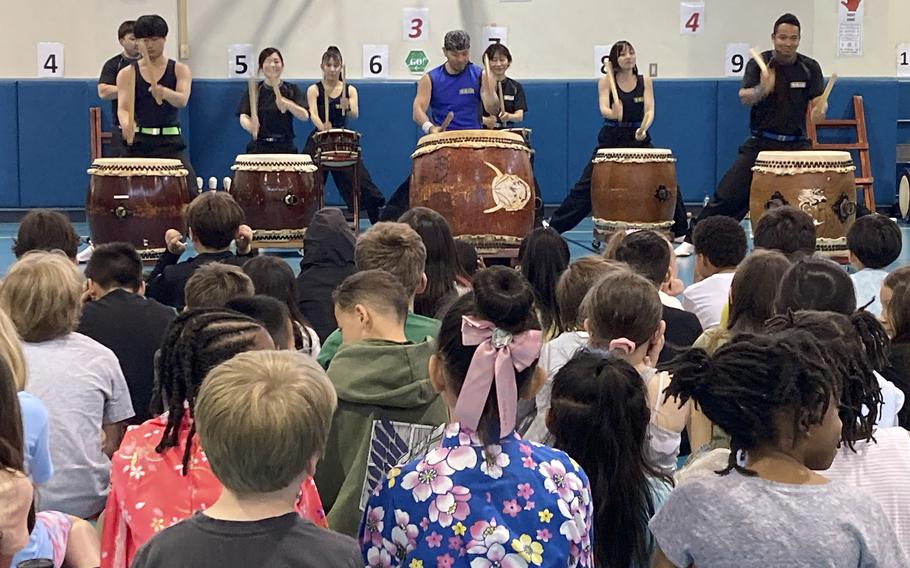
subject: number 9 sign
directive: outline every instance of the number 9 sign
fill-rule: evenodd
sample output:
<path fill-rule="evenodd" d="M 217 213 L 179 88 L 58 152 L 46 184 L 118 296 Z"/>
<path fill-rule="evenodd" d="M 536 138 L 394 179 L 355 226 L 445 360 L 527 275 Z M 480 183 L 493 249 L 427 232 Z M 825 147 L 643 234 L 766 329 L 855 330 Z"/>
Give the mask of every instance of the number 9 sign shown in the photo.
<path fill-rule="evenodd" d="M 727 44 L 725 52 L 724 67 L 724 75 L 727 77 L 743 77 L 746 65 L 751 57 L 749 53 L 750 47 L 749 43 L 735 43 L 733 44 Z"/>
<path fill-rule="evenodd" d="M 403 39 L 406 41 L 425 41 L 429 32 L 429 24 L 428 20 L 429 12 L 429 8 L 405 8 L 403 11 Z"/>

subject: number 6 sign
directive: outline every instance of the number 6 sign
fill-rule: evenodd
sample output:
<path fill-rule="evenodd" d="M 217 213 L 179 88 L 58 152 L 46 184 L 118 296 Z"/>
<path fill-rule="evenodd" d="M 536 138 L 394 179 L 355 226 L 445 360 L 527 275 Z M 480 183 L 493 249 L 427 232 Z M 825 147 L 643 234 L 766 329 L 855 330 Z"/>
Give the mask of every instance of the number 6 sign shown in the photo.
<path fill-rule="evenodd" d="M 427 38 L 429 31 L 429 24 L 428 20 L 429 12 L 429 8 L 405 8 L 403 11 L 403 39 L 406 41 L 423 41 Z"/>
<path fill-rule="evenodd" d="M 700 34 L 704 25 L 705 11 L 705 6 L 704 2 L 681 2 L 680 7 L 680 35 L 693 35 Z"/>

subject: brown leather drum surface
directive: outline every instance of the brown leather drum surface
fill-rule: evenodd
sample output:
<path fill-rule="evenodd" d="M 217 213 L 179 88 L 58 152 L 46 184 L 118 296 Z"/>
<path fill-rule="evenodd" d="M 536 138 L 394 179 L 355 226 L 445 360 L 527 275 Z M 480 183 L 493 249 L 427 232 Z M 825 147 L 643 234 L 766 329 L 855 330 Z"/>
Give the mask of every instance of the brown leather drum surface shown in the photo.
<path fill-rule="evenodd" d="M 331 167 L 344 167 L 354 163 L 360 158 L 360 134 L 354 131 L 342 129 L 331 129 L 326 131 L 319 132 L 314 135 L 314 140 L 316 144 L 316 149 L 313 159 L 322 166 Z"/>
<path fill-rule="evenodd" d="M 678 188 L 677 187 L 675 163 L 669 162 L 615 162 L 607 161 L 594 164 L 591 187 L 592 213 L 595 218 L 632 223 L 656 223 L 672 221 Z"/>
<path fill-rule="evenodd" d="M 164 233 L 171 228 L 184 231 L 184 211 L 188 194 L 186 176 L 160 176 L 144 175 L 122 176 L 92 175 L 89 183 L 86 212 L 91 237 L 94 244 L 102 244 L 112 242 L 131 242 L 139 251 L 165 248 Z"/>
<path fill-rule="evenodd" d="M 477 235 L 491 235 L 522 238 L 532 229 L 536 191 L 528 152 L 524 150 L 492 147 L 481 148 L 459 147 L 442 147 L 430 153 L 413 158 L 410 186 L 410 205 L 427 207 L 436 211 L 448 220 L 454 236 Z M 493 194 L 493 185 L 515 181 L 512 176 L 517 177 L 530 188 L 530 198 L 520 210 L 512 211 L 501 208 L 495 211 L 485 212 L 497 207 Z"/>
<path fill-rule="evenodd" d="M 287 171 L 260 171 L 236 170 L 230 192 L 244 211 L 246 223 L 254 230 L 269 230 L 300 229 L 308 226 L 315 212 L 323 206 L 323 190 L 320 176 L 315 172 Z"/>
<path fill-rule="evenodd" d="M 821 239 L 834 239 L 845 238 L 847 232 L 855 220 L 856 190 L 853 173 L 823 172 L 782 175 L 766 172 L 754 171 L 750 195 L 750 217 L 754 227 L 762 215 L 771 207 L 787 205 L 803 210 L 816 220 L 817 237 Z"/>

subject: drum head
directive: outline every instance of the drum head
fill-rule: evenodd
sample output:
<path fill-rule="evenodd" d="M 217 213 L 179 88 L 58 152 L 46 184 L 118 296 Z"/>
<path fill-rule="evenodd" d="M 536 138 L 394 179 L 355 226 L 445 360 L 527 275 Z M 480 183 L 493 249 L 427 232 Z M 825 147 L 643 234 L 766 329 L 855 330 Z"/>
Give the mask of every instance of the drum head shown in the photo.
<path fill-rule="evenodd" d="M 910 171 L 904 171 L 901 175 L 898 193 L 898 199 L 899 207 L 902 219 L 906 219 L 910 213 Z"/>
<path fill-rule="evenodd" d="M 173 159 L 143 158 L 96 158 L 87 171 L 90 175 L 119 177 L 142 176 L 169 176 L 184 177 L 188 175 L 188 171 L 179 160 Z"/>
<path fill-rule="evenodd" d="M 676 162 L 671 150 L 667 149 L 645 148 L 603 148 L 598 150 L 593 161 L 595 163 L 609 162 L 626 163 L 646 163 L 669 162 Z"/>
<path fill-rule="evenodd" d="M 418 142 L 418 146 L 429 144 L 438 144 L 442 145 L 451 144 L 456 144 L 476 140 L 489 140 L 494 143 L 499 142 L 503 142 L 507 143 L 512 142 L 523 143 L 524 140 L 522 136 L 513 132 L 502 130 L 497 130 L 481 129 L 479 130 L 462 130 L 448 131 L 430 134 L 421 137 Z"/>
<path fill-rule="evenodd" d="M 305 154 L 241 154 L 236 157 L 232 170 L 255 171 L 298 171 L 309 172 L 316 171 L 316 167 L 309 155 Z"/>

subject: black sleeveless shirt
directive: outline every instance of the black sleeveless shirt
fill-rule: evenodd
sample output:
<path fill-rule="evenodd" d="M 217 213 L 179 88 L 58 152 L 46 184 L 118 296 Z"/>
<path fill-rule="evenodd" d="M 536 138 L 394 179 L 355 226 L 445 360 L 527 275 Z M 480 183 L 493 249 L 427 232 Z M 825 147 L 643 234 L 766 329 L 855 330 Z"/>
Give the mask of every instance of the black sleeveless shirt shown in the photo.
<path fill-rule="evenodd" d="M 329 121 L 333 128 L 345 128 L 346 123 L 346 119 L 341 110 L 341 96 L 328 99 L 329 105 Z M 320 120 L 325 121 L 325 87 L 321 81 L 314 83 L 317 87 L 316 113 Z M 344 92 L 348 97 L 350 96 L 349 87 L 349 83 L 344 83 Z"/>
<path fill-rule="evenodd" d="M 643 121 L 644 117 L 644 79 L 640 74 L 636 76 L 637 83 L 631 92 L 626 92 L 621 89 L 617 82 L 617 92 L 620 100 L 623 106 L 623 115 L 621 119 L 623 123 L 639 123 Z M 611 105 L 613 101 L 611 92 L 610 97 Z"/>
<path fill-rule="evenodd" d="M 132 63 L 136 78 L 135 83 L 135 120 L 138 127 L 151 128 L 159 128 L 173 126 L 179 126 L 179 110 L 166 101 L 159 106 L 149 91 L 151 85 L 144 79 L 139 71 L 138 61 Z M 175 90 L 177 85 L 177 79 L 175 69 L 176 61 L 169 59 L 164 73 L 158 84 L 162 86 Z"/>

